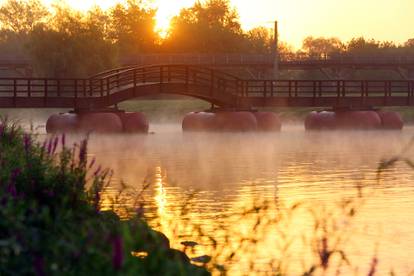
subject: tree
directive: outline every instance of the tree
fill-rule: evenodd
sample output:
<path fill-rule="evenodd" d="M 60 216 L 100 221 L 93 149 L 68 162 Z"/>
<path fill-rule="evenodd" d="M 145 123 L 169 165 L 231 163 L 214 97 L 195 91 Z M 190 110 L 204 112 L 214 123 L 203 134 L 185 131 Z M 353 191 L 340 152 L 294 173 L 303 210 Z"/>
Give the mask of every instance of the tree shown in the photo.
<path fill-rule="evenodd" d="M 320 58 L 326 58 L 333 54 L 343 52 L 344 47 L 343 43 L 337 38 L 325 38 L 323 37 L 315 38 L 311 36 L 304 39 L 302 47 L 302 50 L 310 56 Z"/>
<path fill-rule="evenodd" d="M 414 38 L 410 38 L 412 39 L 408 39 L 404 44 L 404 47 L 410 48 L 414 48 Z"/>
<path fill-rule="evenodd" d="M 238 15 L 235 9 L 231 8 L 230 4 L 228 0 L 209 0 L 203 3 L 197 2 L 190 8 L 182 9 L 179 15 L 173 18 L 169 35 L 164 44 L 164 49 L 171 52 L 192 52 L 218 53 L 239 52 L 243 47 L 243 42 L 244 38 Z"/>
<path fill-rule="evenodd" d="M 247 32 L 246 39 L 247 39 L 246 43 L 248 44 L 247 51 L 255 53 L 268 54 L 272 53 L 273 48 L 274 38 L 269 29 L 262 27 L 257 27 Z"/>
<path fill-rule="evenodd" d="M 138 0 L 128 0 L 126 5 L 118 4 L 111 10 L 110 17 L 109 36 L 112 42 L 116 44 L 121 55 L 127 55 L 153 51 L 158 40 L 158 36 L 154 29 L 155 29 L 155 15 L 156 11 L 153 9 L 145 8 L 142 2 Z"/>
<path fill-rule="evenodd" d="M 86 14 L 74 11 L 65 6 L 54 6 L 54 16 L 47 24 L 37 25 L 30 34 L 30 40 L 28 46 L 29 52 L 34 62 L 38 73 L 44 75 L 58 77 L 85 77 L 108 68 L 114 66 L 116 57 L 113 45 L 110 41 L 106 39 L 105 14 L 101 9 L 95 9 Z"/>
<path fill-rule="evenodd" d="M 40 0 L 9 0 L 3 4 L 0 9 L 0 21 L 3 29 L 11 30 L 16 33 L 27 33 L 32 30 L 38 24 L 45 21 L 50 14 L 47 9 Z"/>
<path fill-rule="evenodd" d="M 377 51 L 381 48 L 381 44 L 380 42 L 373 39 L 367 40 L 362 37 L 358 37 L 360 38 L 354 38 L 350 40 L 347 44 L 346 48 L 348 53 L 373 53 Z"/>

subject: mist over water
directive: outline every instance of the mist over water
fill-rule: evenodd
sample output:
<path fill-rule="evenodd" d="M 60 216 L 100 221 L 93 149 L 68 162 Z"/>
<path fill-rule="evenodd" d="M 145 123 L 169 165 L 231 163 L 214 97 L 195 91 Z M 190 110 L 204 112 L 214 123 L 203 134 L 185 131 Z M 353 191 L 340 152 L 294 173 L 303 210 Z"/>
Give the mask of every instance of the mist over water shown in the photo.
<path fill-rule="evenodd" d="M 151 184 L 145 194 L 146 216 L 153 219 L 151 223 L 168 236 L 175 247 L 182 248 L 181 241 L 198 239 L 192 233 L 195 228 L 187 227 L 188 223 L 200 225 L 220 242 L 224 242 L 224 235 L 217 228 L 232 231 L 251 231 L 253 220 L 236 220 L 228 216 L 251 206 L 256 202 L 267 200 L 273 203 L 267 213 L 274 214 L 280 203 L 287 206 L 298 202 L 312 206 L 322 206 L 333 207 L 344 199 L 358 198 L 358 187 L 363 187 L 364 203 L 343 245 L 353 266 L 350 271 L 366 275 L 373 257 L 378 256 L 380 273 L 387 273 L 392 269 L 405 275 L 413 270 L 409 256 L 414 256 L 414 230 L 411 224 L 414 213 L 414 171 L 402 163 L 382 174 L 381 179 L 377 179 L 377 169 L 380 161 L 400 153 L 414 135 L 414 127 L 408 127 L 402 132 L 383 131 L 305 132 L 300 125 L 286 126 L 281 133 L 264 134 L 260 133 L 248 134 L 182 133 L 180 125 L 176 124 L 151 126 L 155 134 L 146 136 L 130 135 L 91 136 L 89 153 L 103 166 L 113 168 L 115 173 L 112 184 L 115 191 L 121 180 L 139 191 L 145 182 Z M 268 231 L 258 231 L 252 234 L 259 240 L 243 259 L 233 263 L 230 271 L 241 273 L 247 269 L 247 262 L 252 261 L 263 266 L 260 270 L 269 273 L 265 264 L 280 253 L 276 248 L 275 234 Z M 304 262 L 313 262 L 310 252 L 299 242 L 293 242 L 289 271 L 293 275 L 304 270 Z M 294 218 L 287 231 L 300 241 L 302 232 L 311 232 L 309 218 L 302 214 Z M 209 253 L 207 242 L 198 240 L 201 245 L 193 252 L 194 256 Z M 123 199 L 122 204 L 127 205 L 134 201 L 133 196 Z M 404 155 L 411 157 L 414 149 L 410 149 Z M 188 209 L 185 213 L 181 212 L 183 205 Z"/>

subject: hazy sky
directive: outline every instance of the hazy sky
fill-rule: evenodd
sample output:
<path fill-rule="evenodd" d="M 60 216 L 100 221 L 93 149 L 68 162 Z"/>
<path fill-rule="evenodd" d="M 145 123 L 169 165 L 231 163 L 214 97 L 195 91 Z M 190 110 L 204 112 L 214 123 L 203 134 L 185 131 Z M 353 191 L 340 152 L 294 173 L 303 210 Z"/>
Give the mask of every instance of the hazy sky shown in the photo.
<path fill-rule="evenodd" d="M 310 35 L 317 36 L 334 36 L 344 40 L 359 36 L 381 40 L 392 40 L 400 43 L 414 37 L 414 0 L 231 0 L 232 4 L 238 8 L 243 27 L 247 29 L 259 25 L 272 26 L 271 21 L 278 20 L 281 40 L 286 41 L 296 46 L 300 46 L 303 38 Z M 179 12 L 180 8 L 192 5 L 196 0 L 152 0 L 159 9 L 159 25 L 165 27 L 171 17 Z M 66 2 L 77 8 L 85 9 L 97 3 L 101 6 L 106 7 L 113 5 L 116 0 L 70 0 Z M 48 3 L 54 0 L 43 0 Z"/>

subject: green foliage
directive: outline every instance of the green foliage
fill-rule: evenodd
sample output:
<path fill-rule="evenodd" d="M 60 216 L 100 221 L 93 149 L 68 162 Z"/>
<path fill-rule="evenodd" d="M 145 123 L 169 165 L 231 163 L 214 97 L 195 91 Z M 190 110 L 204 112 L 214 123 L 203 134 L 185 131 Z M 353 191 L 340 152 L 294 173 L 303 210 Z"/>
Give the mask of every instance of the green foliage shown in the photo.
<path fill-rule="evenodd" d="M 55 12 L 48 25 L 44 24 L 36 27 L 31 33 L 27 43 L 30 54 L 35 61 L 37 72 L 42 75 L 58 77 L 69 76 L 74 77 L 87 76 L 97 72 L 114 66 L 115 62 L 115 48 L 106 38 L 106 24 L 107 18 L 103 11 L 97 8 L 85 14 L 73 11 L 63 6 L 55 6 Z"/>
<path fill-rule="evenodd" d="M 244 37 L 241 28 L 237 11 L 231 8 L 229 0 L 210 0 L 203 3 L 197 1 L 192 8 L 182 9 L 179 15 L 172 19 L 170 35 L 165 42 L 165 47 L 172 52 L 219 52 L 223 53 L 240 51 L 243 46 L 242 42 Z"/>
<path fill-rule="evenodd" d="M 100 211 L 101 193 L 109 181 L 110 171 L 93 168 L 93 162 L 87 161 L 87 140 L 72 148 L 66 148 L 65 137 L 48 139 L 43 145 L 37 144 L 32 136 L 24 133 L 17 127 L 7 123 L 0 126 L 0 275 L 85 275 L 94 273 L 98 275 L 206 275 L 207 271 L 191 264 L 185 254 L 170 248 L 168 239 L 164 235 L 153 230 L 138 216 L 127 221 L 121 221 L 113 211 Z M 141 258 L 135 257 L 132 252 L 146 253 Z"/>
<path fill-rule="evenodd" d="M 0 7 L 0 21 L 4 29 L 10 30 L 17 33 L 27 33 L 32 30 L 38 24 L 46 20 L 47 16 L 49 16 L 47 9 L 40 0 L 32 0 L 28 1 L 20 0 L 9 0 Z"/>
<path fill-rule="evenodd" d="M 133 0 L 129 0 L 126 5 L 118 4 L 110 10 L 110 14 L 109 18 L 110 22 L 108 35 L 113 42 L 117 45 L 118 51 L 124 55 L 128 55 L 146 52 L 153 51 L 159 38 L 155 31 L 155 10 L 144 7 L 142 1 Z"/>

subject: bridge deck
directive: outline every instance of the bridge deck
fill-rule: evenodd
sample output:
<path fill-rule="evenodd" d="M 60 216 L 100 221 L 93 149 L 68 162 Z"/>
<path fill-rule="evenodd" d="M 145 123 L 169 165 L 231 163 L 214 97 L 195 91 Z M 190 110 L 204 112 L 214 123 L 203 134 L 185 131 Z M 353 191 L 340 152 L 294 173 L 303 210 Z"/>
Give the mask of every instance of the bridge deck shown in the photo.
<path fill-rule="evenodd" d="M 255 107 L 284 106 L 307 107 L 352 107 L 359 108 L 373 106 L 414 106 L 414 81 L 367 81 L 341 80 L 337 81 L 321 80 L 246 80 L 218 71 L 196 66 L 172 65 L 161 65 L 157 66 L 120 68 L 97 75 L 89 79 L 47 79 L 25 78 L 0 78 L 0 108 L 99 108 L 108 107 L 129 99 L 152 94 L 178 94 L 190 96 L 202 99 L 223 107 Z"/>

